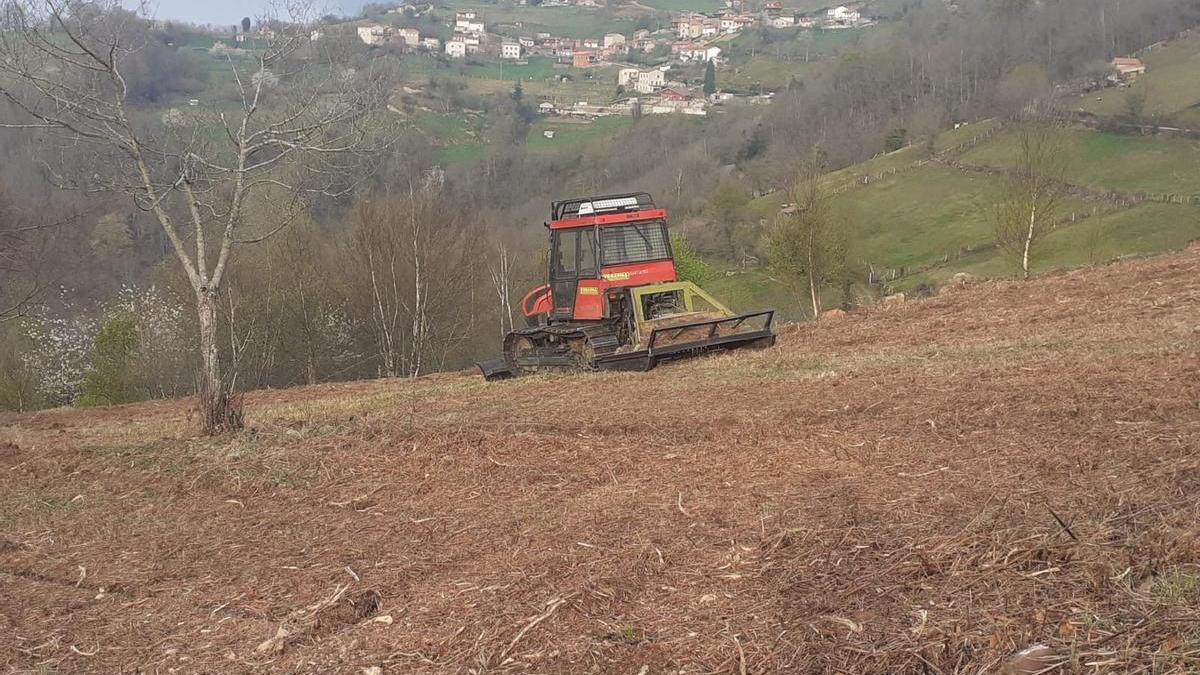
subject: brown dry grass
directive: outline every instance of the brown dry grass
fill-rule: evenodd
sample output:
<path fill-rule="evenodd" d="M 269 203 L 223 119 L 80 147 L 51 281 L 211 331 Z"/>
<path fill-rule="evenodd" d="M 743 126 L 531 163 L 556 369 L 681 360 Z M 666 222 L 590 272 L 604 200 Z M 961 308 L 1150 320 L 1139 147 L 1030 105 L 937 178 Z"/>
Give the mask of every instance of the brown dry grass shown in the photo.
<path fill-rule="evenodd" d="M 404 382 L 364 382 L 253 394 L 246 402 L 251 432 L 218 440 L 194 437 L 185 402 L 5 417 L 0 428 L 0 671 L 349 672 L 380 665 L 386 672 L 811 673 L 989 673 L 1018 649 L 1040 643 L 1052 647 L 1057 671 L 1177 673 L 1200 671 L 1200 253 L 1192 252 L 1021 283 L 987 284 L 909 305 L 786 330 L 776 349 L 717 356 L 637 374 L 543 377 L 489 384 L 465 373 Z"/>

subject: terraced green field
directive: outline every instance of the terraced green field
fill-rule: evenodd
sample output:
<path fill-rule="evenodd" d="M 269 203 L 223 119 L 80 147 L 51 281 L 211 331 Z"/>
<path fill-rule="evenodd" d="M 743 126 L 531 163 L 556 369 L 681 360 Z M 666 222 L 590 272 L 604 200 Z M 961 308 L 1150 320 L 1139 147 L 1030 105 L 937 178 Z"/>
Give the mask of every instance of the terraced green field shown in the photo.
<path fill-rule="evenodd" d="M 435 141 L 440 150 L 441 159 L 449 164 L 471 161 L 483 155 L 484 147 L 481 136 L 481 121 L 478 116 L 460 113 L 442 114 L 430 112 L 423 112 L 412 116 L 412 123 L 416 130 Z"/>
<path fill-rule="evenodd" d="M 603 8 L 506 6 L 476 2 L 469 0 L 445 0 L 442 4 L 450 10 L 474 9 L 479 12 L 489 31 L 504 34 L 532 35 L 537 32 L 548 32 L 561 37 L 581 38 L 600 37 L 607 33 L 618 32 L 629 35 L 639 27 L 638 20 L 648 15 L 645 10 L 632 9 L 616 11 Z"/>
<path fill-rule="evenodd" d="M 601 117 L 590 123 L 555 120 L 540 120 L 532 126 L 528 135 L 526 145 L 530 151 L 539 152 L 556 151 L 564 149 L 583 150 L 610 140 L 614 134 L 634 123 L 633 117 Z M 554 138 L 547 138 L 543 135 L 545 131 L 554 131 Z"/>
<path fill-rule="evenodd" d="M 688 11 L 707 12 L 713 12 L 721 10 L 726 5 L 720 0 L 639 0 L 639 4 L 659 11 L 678 12 Z"/>
<path fill-rule="evenodd" d="M 1180 138 L 1131 136 L 1079 130 L 1064 132 L 1064 150 L 1068 180 L 1078 184 L 1125 192 L 1145 192 L 1157 194 L 1200 194 L 1200 142 Z M 1005 132 L 961 157 L 963 162 L 991 166 L 1011 166 L 1018 156 L 1014 132 Z"/>

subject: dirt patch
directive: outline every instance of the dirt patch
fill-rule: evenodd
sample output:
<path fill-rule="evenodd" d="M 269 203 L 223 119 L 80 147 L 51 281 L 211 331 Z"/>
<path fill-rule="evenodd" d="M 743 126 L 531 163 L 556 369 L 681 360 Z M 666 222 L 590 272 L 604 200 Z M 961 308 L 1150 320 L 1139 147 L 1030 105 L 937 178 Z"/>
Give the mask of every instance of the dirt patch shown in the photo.
<path fill-rule="evenodd" d="M 1200 470 L 1200 251 L 1023 282 L 988 282 L 888 309 L 856 312 L 842 320 L 784 327 L 777 348 L 720 355 L 637 373 L 542 376 L 492 384 L 462 373 L 413 382 L 373 381 L 255 393 L 246 399 L 252 433 L 208 440 L 188 433 L 189 402 L 5 417 L 20 440 L 20 465 L 0 472 L 0 543 L 0 570 L 37 572 L 0 577 L 0 670 L 239 672 L 383 672 L 818 673 L 997 672 L 1033 646 L 1061 671 L 1186 673 L 1200 670 L 1200 616 L 1194 602 L 1200 546 L 1200 504 L 1194 495 Z"/>

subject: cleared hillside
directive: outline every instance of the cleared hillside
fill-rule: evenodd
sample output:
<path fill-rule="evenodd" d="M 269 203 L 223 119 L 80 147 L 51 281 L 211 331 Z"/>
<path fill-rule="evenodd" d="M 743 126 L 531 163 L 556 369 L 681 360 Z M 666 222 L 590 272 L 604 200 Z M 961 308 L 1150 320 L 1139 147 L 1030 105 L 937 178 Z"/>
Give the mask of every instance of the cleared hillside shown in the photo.
<path fill-rule="evenodd" d="M 664 366 L 650 373 L 544 377 L 489 384 L 469 374 L 304 388 L 250 396 L 250 431 L 230 438 L 194 438 L 185 402 L 7 416 L 0 420 L 0 671 L 355 672 L 376 665 L 388 672 L 822 673 L 983 672 L 1031 643 L 1051 645 L 1062 668 L 1079 672 L 1196 672 L 1200 659 L 1200 251 L 1189 252 L 1016 283 L 990 283 L 839 320 L 786 328 L 777 348 Z"/>

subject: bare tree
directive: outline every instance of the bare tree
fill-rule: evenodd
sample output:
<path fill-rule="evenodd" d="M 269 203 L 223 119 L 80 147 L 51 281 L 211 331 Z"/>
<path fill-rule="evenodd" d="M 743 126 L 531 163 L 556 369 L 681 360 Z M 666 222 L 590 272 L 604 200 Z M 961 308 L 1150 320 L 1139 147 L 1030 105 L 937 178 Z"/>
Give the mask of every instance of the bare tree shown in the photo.
<path fill-rule="evenodd" d="M 994 230 L 997 243 L 1020 271 L 1024 279 L 1029 277 L 1035 245 L 1053 226 L 1060 203 L 1067 193 L 1068 185 L 1065 180 L 1064 138 L 1062 130 L 1047 117 L 1028 119 L 1017 131 L 1017 152 L 1016 165 L 1008 172 L 1000 201 L 995 208 Z"/>
<path fill-rule="evenodd" d="M 468 338 L 473 327 L 473 292 L 476 285 L 479 241 L 475 229 L 443 201 L 439 179 L 428 174 L 420 186 L 412 186 L 406 194 L 361 202 L 356 209 L 346 266 L 348 293 L 357 321 L 371 327 L 372 350 L 378 357 L 380 375 L 414 377 L 444 362 L 448 349 Z"/>
<path fill-rule="evenodd" d="M 157 219 L 194 292 L 200 340 L 200 393 L 203 430 L 211 433 L 237 427 L 240 411 L 231 410 L 230 379 L 223 377 L 218 340 L 218 298 L 236 246 L 263 240 L 284 227 L 306 207 L 309 196 L 345 192 L 362 159 L 379 149 L 372 129 L 386 98 L 373 74 L 348 68 L 317 42 L 309 41 L 304 6 L 290 7 L 290 19 L 253 58 L 229 56 L 227 73 L 239 98 L 233 107 L 190 107 L 154 117 L 132 105 L 125 65 L 145 48 L 152 28 L 140 15 L 121 9 L 117 0 L 77 3 L 66 0 L 10 0 L 4 2 L 0 41 L 0 95 L 24 114 L 17 120 L 0 120 L 6 128 L 41 130 L 60 142 L 60 147 L 83 148 L 95 159 L 89 167 L 69 166 L 44 158 L 63 186 L 124 194 Z M 247 205 L 267 203 L 254 223 L 247 218 Z"/>
<path fill-rule="evenodd" d="M 499 330 L 502 337 L 514 328 L 514 320 L 512 295 L 513 269 L 517 259 L 517 255 L 509 250 L 506 244 L 502 242 L 497 244 L 494 254 L 494 260 L 489 260 L 487 265 L 491 283 L 496 296 L 499 320 Z"/>
<path fill-rule="evenodd" d="M 6 195 L 0 194 L 0 323 L 22 318 L 37 307 L 48 283 L 42 262 L 44 258 L 47 232 L 61 224 L 38 220 L 16 209 Z"/>
<path fill-rule="evenodd" d="M 769 260 L 771 267 L 803 291 L 811 305 L 814 318 L 819 316 L 822 310 L 821 294 L 824 286 L 839 281 L 846 267 L 846 236 L 844 224 L 831 213 L 828 200 L 820 185 L 819 172 L 814 165 L 804 170 L 791 195 L 793 204 L 779 218 L 768 237 Z"/>

